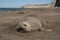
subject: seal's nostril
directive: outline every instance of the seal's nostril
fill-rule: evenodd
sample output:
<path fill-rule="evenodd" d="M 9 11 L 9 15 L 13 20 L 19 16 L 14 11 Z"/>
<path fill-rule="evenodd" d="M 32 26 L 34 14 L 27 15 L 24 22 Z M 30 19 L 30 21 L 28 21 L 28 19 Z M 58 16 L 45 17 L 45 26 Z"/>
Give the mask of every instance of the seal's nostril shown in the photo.
<path fill-rule="evenodd" d="M 20 30 L 19 28 L 16 29 L 18 33 Z"/>

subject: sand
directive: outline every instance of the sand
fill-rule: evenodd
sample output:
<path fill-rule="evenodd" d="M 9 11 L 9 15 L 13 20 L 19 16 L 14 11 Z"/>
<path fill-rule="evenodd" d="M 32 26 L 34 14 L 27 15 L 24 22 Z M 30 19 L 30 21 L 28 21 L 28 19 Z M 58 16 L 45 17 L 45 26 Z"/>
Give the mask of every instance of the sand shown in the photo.
<path fill-rule="evenodd" d="M 47 8 L 49 9 L 34 9 L 30 10 L 16 11 L 4 12 L 0 12 L 0 40 L 60 40 L 60 8 L 54 8 L 56 9 L 52 8 Z M 48 28 L 52 29 L 52 31 L 50 32 L 44 31 L 38 32 L 37 30 L 37 32 L 23 33 L 17 32 L 15 29 L 15 27 L 19 21 L 22 21 L 20 20 L 26 16 L 26 15 L 30 15 L 28 14 L 34 14 L 39 15 L 44 19 L 45 19 L 50 26 Z"/>

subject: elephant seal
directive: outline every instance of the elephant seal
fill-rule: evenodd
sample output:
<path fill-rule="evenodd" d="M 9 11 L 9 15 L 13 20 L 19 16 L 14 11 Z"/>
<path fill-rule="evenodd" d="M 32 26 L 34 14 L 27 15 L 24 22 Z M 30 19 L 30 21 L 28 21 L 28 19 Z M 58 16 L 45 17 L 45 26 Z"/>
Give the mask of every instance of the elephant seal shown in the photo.
<path fill-rule="evenodd" d="M 45 21 L 41 21 L 44 19 L 40 18 L 40 16 L 38 15 L 30 14 L 32 15 L 28 15 L 23 18 L 23 21 L 19 22 L 17 26 L 16 25 L 16 30 L 19 32 L 25 32 L 38 31 L 42 30 L 45 31 L 52 31 L 49 29 L 44 29 L 43 26 L 47 26 L 46 25 Z"/>

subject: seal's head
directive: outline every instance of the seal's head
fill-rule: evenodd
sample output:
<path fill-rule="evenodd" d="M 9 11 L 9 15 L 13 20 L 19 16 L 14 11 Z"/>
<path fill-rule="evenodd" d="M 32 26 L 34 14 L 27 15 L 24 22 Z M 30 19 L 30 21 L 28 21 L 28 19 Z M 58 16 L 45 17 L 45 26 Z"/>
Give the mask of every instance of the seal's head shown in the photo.
<path fill-rule="evenodd" d="M 24 21 L 24 22 L 19 23 L 16 28 L 17 31 L 20 32 L 27 32 L 31 31 L 31 26 L 28 21 Z"/>

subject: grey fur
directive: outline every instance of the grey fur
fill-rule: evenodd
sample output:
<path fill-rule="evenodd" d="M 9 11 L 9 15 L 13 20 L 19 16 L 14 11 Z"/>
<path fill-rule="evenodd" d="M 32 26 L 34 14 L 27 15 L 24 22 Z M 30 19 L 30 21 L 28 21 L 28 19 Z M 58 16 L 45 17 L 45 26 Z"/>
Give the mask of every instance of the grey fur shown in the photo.
<path fill-rule="evenodd" d="M 46 24 L 44 26 L 47 24 L 43 21 L 42 20 L 42 19 L 37 16 L 39 15 L 29 15 L 23 18 L 24 20 L 22 22 L 18 23 L 17 27 L 15 28 L 19 29 L 17 28 L 22 28 L 26 31 L 30 32 L 31 31 L 36 31 L 41 30 L 46 31 L 50 31 L 52 30 L 48 29 L 47 30 L 43 28 L 43 24 Z M 40 21 L 40 19 L 41 19 L 41 20 Z"/>

